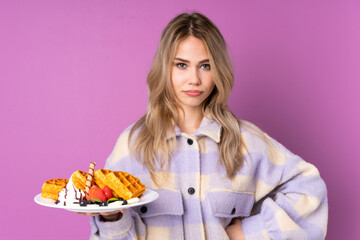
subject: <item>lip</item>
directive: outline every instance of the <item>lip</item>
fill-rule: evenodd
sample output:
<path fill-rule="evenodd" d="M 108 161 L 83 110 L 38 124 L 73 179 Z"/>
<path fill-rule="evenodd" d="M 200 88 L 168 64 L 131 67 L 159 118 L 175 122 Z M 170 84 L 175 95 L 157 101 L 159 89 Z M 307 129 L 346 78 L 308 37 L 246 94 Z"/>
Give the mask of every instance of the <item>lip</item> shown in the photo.
<path fill-rule="evenodd" d="M 201 95 L 203 92 L 198 90 L 186 90 L 188 91 L 183 91 L 186 95 L 194 97 L 197 96 Z"/>

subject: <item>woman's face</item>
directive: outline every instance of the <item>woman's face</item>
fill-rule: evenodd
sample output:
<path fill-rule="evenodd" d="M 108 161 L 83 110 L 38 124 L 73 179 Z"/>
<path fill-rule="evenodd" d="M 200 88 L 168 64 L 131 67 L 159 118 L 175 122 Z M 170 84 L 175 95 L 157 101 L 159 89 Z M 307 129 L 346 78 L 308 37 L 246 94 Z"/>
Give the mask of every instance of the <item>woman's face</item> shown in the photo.
<path fill-rule="evenodd" d="M 178 103 L 185 111 L 202 110 L 203 103 L 211 93 L 214 87 L 214 85 L 209 60 L 209 56 L 204 43 L 200 39 L 190 36 L 180 42 L 172 64 L 171 79 L 172 84 Z"/>

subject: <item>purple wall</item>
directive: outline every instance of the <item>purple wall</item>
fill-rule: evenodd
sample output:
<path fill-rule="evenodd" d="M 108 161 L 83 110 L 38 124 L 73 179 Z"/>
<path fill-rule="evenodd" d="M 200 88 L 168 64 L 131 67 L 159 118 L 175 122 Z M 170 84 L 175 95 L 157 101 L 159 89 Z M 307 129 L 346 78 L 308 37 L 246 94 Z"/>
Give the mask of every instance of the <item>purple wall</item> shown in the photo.
<path fill-rule="evenodd" d="M 236 81 L 229 105 L 239 118 L 246 119 L 255 123 L 290 149 L 318 167 L 328 186 L 330 213 L 327 239 L 360 239 L 359 224 L 359 158 L 360 113 L 359 109 L 360 51 L 360 1 L 283 0 L 279 1 L 258 0 L 254 1 L 195 1 L 128 1 L 124 0 L 92 1 L 37 1 L 1 0 L 0 8 L 0 158 L 3 169 L 0 175 L 2 186 L 0 201 L 2 208 L 0 239 L 88 239 L 89 229 L 88 217 L 57 209 L 50 209 L 36 205 L 33 200 L 45 180 L 56 177 L 68 178 L 72 172 L 78 169 L 87 170 L 90 161 L 95 161 L 100 168 L 113 147 L 120 132 L 144 113 L 147 103 L 147 90 L 145 79 L 151 64 L 162 29 L 172 17 L 185 10 L 197 9 L 212 19 L 222 31 L 229 45 L 236 75 Z"/>

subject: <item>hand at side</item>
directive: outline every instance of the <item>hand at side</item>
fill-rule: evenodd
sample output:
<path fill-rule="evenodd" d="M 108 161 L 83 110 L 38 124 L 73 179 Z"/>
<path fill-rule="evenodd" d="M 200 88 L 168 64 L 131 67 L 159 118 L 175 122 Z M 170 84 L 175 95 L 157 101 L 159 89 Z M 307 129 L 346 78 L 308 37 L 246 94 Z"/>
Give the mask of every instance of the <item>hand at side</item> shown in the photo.
<path fill-rule="evenodd" d="M 233 219 L 230 225 L 225 228 L 225 230 L 230 240 L 245 240 L 245 237 L 242 229 L 241 220 L 238 218 L 234 218 L 236 219 Z"/>

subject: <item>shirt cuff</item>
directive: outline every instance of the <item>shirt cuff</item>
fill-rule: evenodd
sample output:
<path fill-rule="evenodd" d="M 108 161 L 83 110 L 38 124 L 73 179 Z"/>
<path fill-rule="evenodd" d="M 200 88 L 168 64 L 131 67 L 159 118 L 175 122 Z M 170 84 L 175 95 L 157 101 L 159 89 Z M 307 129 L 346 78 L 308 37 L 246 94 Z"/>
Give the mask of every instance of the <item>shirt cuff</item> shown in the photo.
<path fill-rule="evenodd" d="M 100 237 L 109 239 L 118 238 L 124 235 L 128 234 L 133 224 L 133 219 L 132 219 L 131 215 L 132 214 L 124 213 L 121 219 L 117 221 L 109 222 L 107 221 L 105 222 L 101 220 L 100 216 L 97 216 L 93 217 L 96 225 L 97 225 Z"/>
<path fill-rule="evenodd" d="M 242 229 L 246 240 L 255 240 L 270 239 L 268 235 L 265 227 L 265 223 L 261 215 L 257 214 L 246 218 L 241 219 L 242 225 Z"/>

